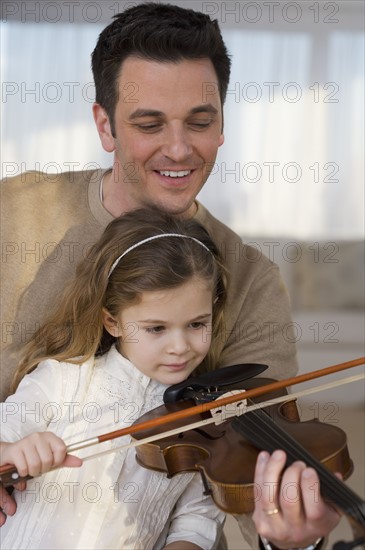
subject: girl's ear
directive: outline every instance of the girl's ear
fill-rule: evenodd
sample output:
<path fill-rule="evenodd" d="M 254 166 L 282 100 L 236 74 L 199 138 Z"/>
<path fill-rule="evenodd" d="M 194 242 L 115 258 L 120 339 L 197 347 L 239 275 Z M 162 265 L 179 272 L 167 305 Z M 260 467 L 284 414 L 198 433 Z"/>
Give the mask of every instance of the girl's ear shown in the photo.
<path fill-rule="evenodd" d="M 121 329 L 117 320 L 111 315 L 107 309 L 103 308 L 102 312 L 102 316 L 103 324 L 108 333 L 112 335 L 113 337 L 117 337 L 121 336 Z"/>

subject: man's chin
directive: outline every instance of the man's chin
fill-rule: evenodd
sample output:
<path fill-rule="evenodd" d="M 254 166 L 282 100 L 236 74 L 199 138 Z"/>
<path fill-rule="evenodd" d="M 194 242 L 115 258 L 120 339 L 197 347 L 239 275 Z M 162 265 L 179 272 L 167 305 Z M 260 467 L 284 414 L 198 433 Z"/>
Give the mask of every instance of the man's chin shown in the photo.
<path fill-rule="evenodd" d="M 197 203 L 193 200 L 189 202 L 184 204 L 178 203 L 180 204 L 166 202 L 156 203 L 152 205 L 158 208 L 173 216 L 176 216 L 180 218 L 190 218 L 194 216 L 197 210 Z"/>

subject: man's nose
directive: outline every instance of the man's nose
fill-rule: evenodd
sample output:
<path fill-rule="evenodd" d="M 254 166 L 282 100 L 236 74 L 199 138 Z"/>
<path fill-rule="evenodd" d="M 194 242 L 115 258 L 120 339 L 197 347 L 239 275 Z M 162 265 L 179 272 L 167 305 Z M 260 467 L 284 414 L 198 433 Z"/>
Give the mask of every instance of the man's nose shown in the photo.
<path fill-rule="evenodd" d="M 164 156 L 170 159 L 176 163 L 186 161 L 192 153 L 192 147 L 188 133 L 184 128 L 176 127 L 168 129 L 170 130 L 166 133 L 166 140 L 161 149 Z"/>

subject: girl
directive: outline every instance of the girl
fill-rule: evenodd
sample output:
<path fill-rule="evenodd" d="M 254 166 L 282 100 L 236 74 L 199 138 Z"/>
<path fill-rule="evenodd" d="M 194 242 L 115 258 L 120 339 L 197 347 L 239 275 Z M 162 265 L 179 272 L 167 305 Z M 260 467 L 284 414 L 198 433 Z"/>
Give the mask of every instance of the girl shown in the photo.
<path fill-rule="evenodd" d="M 82 440 L 131 424 L 143 414 L 161 404 L 165 387 L 184 381 L 197 367 L 210 369 L 215 363 L 215 343 L 223 326 L 222 314 L 226 295 L 225 271 L 217 249 L 204 229 L 194 220 L 178 220 L 155 210 L 139 209 L 114 220 L 79 266 L 75 279 L 66 289 L 55 312 L 34 336 L 27 348 L 16 377 L 17 391 L 2 404 L 1 464 L 14 464 L 21 475 L 47 474 L 29 481 L 25 491 L 14 491 L 18 509 L 14 517 L 8 517 L 1 531 L 2 548 L 64 549 L 68 548 L 149 549 L 156 548 L 212 549 L 219 538 L 224 516 L 203 493 L 199 474 L 191 473 L 167 478 L 165 474 L 144 469 L 136 463 L 134 450 L 116 452 L 87 462 L 79 468 L 60 468 L 48 471 L 60 465 L 80 466 L 81 460 L 67 455 L 64 440 L 69 443 Z M 112 448 L 131 441 L 129 436 L 99 445 L 100 450 Z M 81 457 L 91 453 L 85 449 Z"/>

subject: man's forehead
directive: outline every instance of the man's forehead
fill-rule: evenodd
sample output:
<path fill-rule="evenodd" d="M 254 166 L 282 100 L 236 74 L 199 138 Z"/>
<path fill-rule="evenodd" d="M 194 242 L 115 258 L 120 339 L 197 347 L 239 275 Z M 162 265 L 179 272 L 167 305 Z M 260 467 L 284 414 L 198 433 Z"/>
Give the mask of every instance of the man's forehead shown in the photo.
<path fill-rule="evenodd" d="M 210 67 L 213 72 L 215 72 L 213 64 L 210 58 L 208 57 L 190 58 L 182 57 L 179 59 L 156 59 L 133 54 L 126 57 L 122 62 L 120 68 L 121 72 L 128 67 L 134 68 L 139 65 L 166 68 L 173 68 L 177 66 L 188 65 L 193 65 Z"/>
<path fill-rule="evenodd" d="M 130 56 L 123 63 L 121 67 L 118 80 L 119 96 L 122 101 L 130 104 L 144 102 L 138 106 L 144 109 L 151 109 L 164 111 L 164 97 L 169 99 L 172 97 L 181 103 L 187 100 L 192 114 L 203 110 L 212 112 L 220 107 L 220 98 L 218 80 L 212 63 L 208 58 L 194 59 L 184 59 L 176 62 L 168 61 L 158 61 L 134 56 Z"/>

